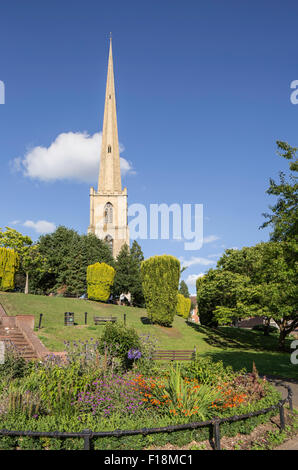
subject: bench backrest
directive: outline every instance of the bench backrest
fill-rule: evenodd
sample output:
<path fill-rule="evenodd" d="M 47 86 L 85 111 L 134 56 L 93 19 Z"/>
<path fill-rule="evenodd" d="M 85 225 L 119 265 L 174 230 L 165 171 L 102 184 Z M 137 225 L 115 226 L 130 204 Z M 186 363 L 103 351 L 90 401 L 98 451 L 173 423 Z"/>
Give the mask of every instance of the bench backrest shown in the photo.
<path fill-rule="evenodd" d="M 117 319 L 117 317 L 100 317 L 94 316 L 94 321 L 116 321 Z"/>
<path fill-rule="evenodd" d="M 195 350 L 157 350 L 153 352 L 153 360 L 168 360 L 172 361 L 193 360 L 195 359 Z"/>

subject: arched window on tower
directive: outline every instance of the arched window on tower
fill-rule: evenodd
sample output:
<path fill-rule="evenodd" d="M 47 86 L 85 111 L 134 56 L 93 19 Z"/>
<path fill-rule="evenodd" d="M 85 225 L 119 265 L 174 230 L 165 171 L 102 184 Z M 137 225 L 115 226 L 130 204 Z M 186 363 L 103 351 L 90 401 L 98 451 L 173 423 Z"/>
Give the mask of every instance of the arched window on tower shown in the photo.
<path fill-rule="evenodd" d="M 106 242 L 110 249 L 113 254 L 113 237 L 112 239 L 111 235 L 107 235 L 104 240 Z"/>
<path fill-rule="evenodd" d="M 108 145 L 108 153 L 111 153 L 112 149 L 111 145 Z"/>
<path fill-rule="evenodd" d="M 104 215 L 105 223 L 113 223 L 113 206 L 109 201 L 105 206 L 104 211 Z"/>

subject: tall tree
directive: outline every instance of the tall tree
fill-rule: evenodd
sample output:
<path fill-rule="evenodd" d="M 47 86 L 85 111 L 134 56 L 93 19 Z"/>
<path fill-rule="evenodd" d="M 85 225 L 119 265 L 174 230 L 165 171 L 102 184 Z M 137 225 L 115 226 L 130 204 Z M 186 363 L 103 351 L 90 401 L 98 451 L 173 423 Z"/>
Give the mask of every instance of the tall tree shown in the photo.
<path fill-rule="evenodd" d="M 140 272 L 141 264 L 144 258 L 140 245 L 135 241 L 134 241 L 130 250 L 127 244 L 123 245 L 117 257 L 115 266 L 116 272 L 114 283 L 113 292 L 116 295 L 131 293 L 132 305 L 140 307 L 144 306 L 144 300 L 142 288 L 141 276 Z"/>
<path fill-rule="evenodd" d="M 246 247 L 241 250 L 227 250 L 219 261 L 216 269 L 208 272 L 203 279 L 199 279 L 197 283 L 199 312 L 213 321 L 223 324 L 230 323 L 237 318 L 246 318 L 256 316 L 265 316 L 269 322 L 271 317 L 278 326 L 280 331 L 278 349 L 285 350 L 285 337 L 298 326 L 297 305 L 297 291 L 298 281 L 297 270 L 289 260 L 292 252 L 287 242 L 268 242 L 259 244 L 253 247 Z"/>
<path fill-rule="evenodd" d="M 131 247 L 130 253 L 133 261 L 134 269 L 134 282 L 131 288 L 131 292 L 133 300 L 133 305 L 140 307 L 145 307 L 145 301 L 143 293 L 142 285 L 141 272 L 141 264 L 144 260 L 143 252 L 140 245 L 134 240 Z"/>
<path fill-rule="evenodd" d="M 87 292 L 86 274 L 88 265 L 98 262 L 104 262 L 112 266 L 114 265 L 114 260 L 108 246 L 101 240 L 92 234 L 84 235 L 79 235 L 75 230 L 67 228 L 63 226 L 59 226 L 54 233 L 41 236 L 39 240 L 40 252 L 46 257 L 48 269 L 41 275 L 34 277 L 34 290 L 37 292 L 53 292 L 62 287 L 66 293 L 77 296 Z"/>
<path fill-rule="evenodd" d="M 268 219 L 261 227 L 262 228 L 269 226 L 273 227 L 273 232 L 271 234 L 271 240 L 278 241 L 295 240 L 297 244 L 298 228 L 298 186 L 297 182 L 298 160 L 296 155 L 298 148 L 292 147 L 287 142 L 277 141 L 278 155 L 289 161 L 289 167 L 290 173 L 288 179 L 285 173 L 281 171 L 279 174 L 279 182 L 277 183 L 271 178 L 267 194 L 277 196 L 278 200 L 274 206 L 270 206 L 271 213 L 264 213 L 264 217 Z"/>
<path fill-rule="evenodd" d="M 181 280 L 179 289 L 179 293 L 183 295 L 185 298 L 189 298 L 190 296 L 190 295 L 187 285 L 184 280 Z"/>
<path fill-rule="evenodd" d="M 39 244 L 33 244 L 33 243 L 30 237 L 22 235 L 22 234 L 14 229 L 5 226 L 6 231 L 0 230 L 0 246 L 7 247 L 14 249 L 18 253 L 20 261 L 19 269 L 25 273 L 25 284 L 24 293 L 28 295 L 29 289 L 29 275 L 36 275 L 36 273 L 43 273 L 45 269 L 46 263 L 45 257 L 40 253 Z"/>

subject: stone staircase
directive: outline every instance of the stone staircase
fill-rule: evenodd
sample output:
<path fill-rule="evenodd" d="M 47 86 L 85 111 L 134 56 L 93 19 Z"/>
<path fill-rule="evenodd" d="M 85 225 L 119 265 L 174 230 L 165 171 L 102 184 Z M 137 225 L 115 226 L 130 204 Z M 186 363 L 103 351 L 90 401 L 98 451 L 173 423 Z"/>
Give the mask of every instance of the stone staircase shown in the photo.
<path fill-rule="evenodd" d="M 36 353 L 21 331 L 17 326 L 11 327 L 5 327 L 0 324 L 0 341 L 3 340 L 8 344 L 11 344 L 16 351 L 18 353 L 26 360 L 34 360 L 39 358 Z"/>

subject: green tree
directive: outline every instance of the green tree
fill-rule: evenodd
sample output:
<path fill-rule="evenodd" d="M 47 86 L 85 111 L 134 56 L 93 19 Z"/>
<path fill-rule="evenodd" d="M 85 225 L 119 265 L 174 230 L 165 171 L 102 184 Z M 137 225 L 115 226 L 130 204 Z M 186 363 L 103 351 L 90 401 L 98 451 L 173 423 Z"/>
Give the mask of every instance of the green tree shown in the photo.
<path fill-rule="evenodd" d="M 24 246 L 29 246 L 33 243 L 30 237 L 22 235 L 21 233 L 16 230 L 9 227 L 5 227 L 6 230 L 4 231 L 0 227 L 0 246 L 13 249 L 14 250 L 19 253 Z"/>
<path fill-rule="evenodd" d="M 149 319 L 153 322 L 165 326 L 171 326 L 176 313 L 177 301 L 177 295 L 179 283 L 180 271 L 180 264 L 179 260 L 172 256 L 168 255 L 164 255 L 160 256 L 155 256 L 143 261 L 141 267 L 142 285 Z"/>
<path fill-rule="evenodd" d="M 26 278 L 24 294 L 29 294 L 29 275 L 35 273 L 44 273 L 47 268 L 46 265 L 46 259 L 41 254 L 39 250 L 39 244 L 35 244 L 30 246 L 25 246 L 21 251 L 21 266 L 25 273 Z"/>
<path fill-rule="evenodd" d="M 116 272 L 113 291 L 115 295 L 128 294 L 131 290 L 134 280 L 134 269 L 132 257 L 131 257 L 128 245 L 124 244 L 121 248 L 116 260 L 115 268 Z"/>
<path fill-rule="evenodd" d="M 140 245 L 135 241 L 134 241 L 130 250 L 127 244 L 123 245 L 116 259 L 115 267 L 116 273 L 113 290 L 114 295 L 126 294 L 130 293 L 133 306 L 143 307 L 144 303 L 144 299 L 142 289 L 140 270 L 141 263 L 144 258 Z"/>
<path fill-rule="evenodd" d="M 270 234 L 273 241 L 278 241 L 295 240 L 297 243 L 298 225 L 298 186 L 297 182 L 298 160 L 296 155 L 298 148 L 292 147 L 287 142 L 277 141 L 278 155 L 289 161 L 289 168 L 290 172 L 288 180 L 285 173 L 281 171 L 279 174 L 279 183 L 277 183 L 272 179 L 270 179 L 270 185 L 267 194 L 279 197 L 275 205 L 270 207 L 272 213 L 264 213 L 264 217 L 268 219 L 261 227 L 262 228 L 269 226 L 273 226 L 273 232 Z"/>
<path fill-rule="evenodd" d="M 94 234 L 80 235 L 74 230 L 60 225 L 55 232 L 41 236 L 39 240 L 40 253 L 47 259 L 47 268 L 44 273 L 35 276 L 33 288 L 35 292 L 51 292 L 61 288 L 68 294 L 78 296 L 87 292 L 86 274 L 88 266 L 97 262 L 104 262 L 112 266 L 114 265 L 114 260 L 108 246 L 101 240 L 99 240 Z"/>
<path fill-rule="evenodd" d="M 14 229 L 5 226 L 6 231 L 2 231 L 0 228 L 0 246 L 12 248 L 19 255 L 20 263 L 19 268 L 25 273 L 26 279 L 24 293 L 28 295 L 29 289 L 29 276 L 38 273 L 42 273 L 46 268 L 46 260 L 42 255 L 39 250 L 39 245 L 33 243 L 30 237 L 22 235 L 22 234 Z"/>
<path fill-rule="evenodd" d="M 208 315 L 209 320 L 223 324 L 231 323 L 234 319 L 246 318 L 257 316 L 265 316 L 268 325 L 271 318 L 276 322 L 280 330 L 278 349 L 285 350 L 285 337 L 298 326 L 297 305 L 297 288 L 298 284 L 297 271 L 297 265 L 291 261 L 292 251 L 292 245 L 286 242 L 265 242 L 252 247 L 246 247 L 241 250 L 227 250 L 218 263 L 217 268 L 208 272 L 204 277 L 199 279 L 197 283 L 200 318 L 202 313 Z"/>
<path fill-rule="evenodd" d="M 179 292 L 181 294 L 186 298 L 189 298 L 190 296 L 189 291 L 187 285 L 183 279 L 180 283 Z"/>
<path fill-rule="evenodd" d="M 141 265 L 144 260 L 143 252 L 140 245 L 134 240 L 131 247 L 130 254 L 132 258 L 134 269 L 135 274 L 134 276 L 134 280 L 133 284 L 131 288 L 131 292 L 134 305 L 138 307 L 145 307 L 145 301 L 143 293 L 142 285 L 141 272 Z"/>
<path fill-rule="evenodd" d="M 217 327 L 219 322 L 224 323 L 231 323 L 237 318 L 238 314 L 236 308 L 240 293 L 244 286 L 248 284 L 249 278 L 240 274 L 220 269 L 210 269 L 207 274 L 197 279 L 197 299 L 200 322 L 203 325 L 211 327 Z M 222 307 L 220 318 L 215 315 L 216 309 L 218 306 Z"/>

